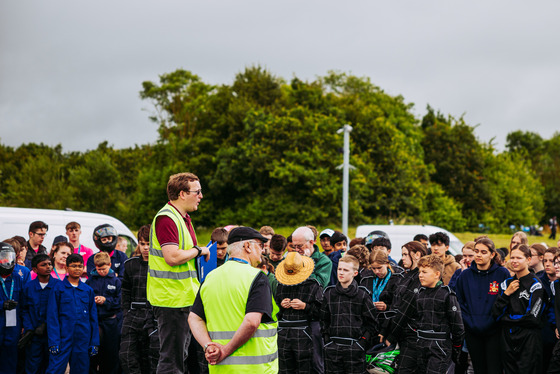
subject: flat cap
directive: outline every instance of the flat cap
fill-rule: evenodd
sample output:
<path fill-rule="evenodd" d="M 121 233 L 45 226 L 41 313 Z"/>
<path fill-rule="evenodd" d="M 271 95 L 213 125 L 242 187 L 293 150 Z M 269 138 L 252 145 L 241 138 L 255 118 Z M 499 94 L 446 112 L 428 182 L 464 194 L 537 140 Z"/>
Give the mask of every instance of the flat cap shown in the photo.
<path fill-rule="evenodd" d="M 233 229 L 229 232 L 227 243 L 230 244 L 241 241 L 256 239 L 263 241 L 261 242 L 266 242 L 269 240 L 257 231 L 251 227 L 247 227 L 241 226 L 242 227 L 237 227 Z"/>

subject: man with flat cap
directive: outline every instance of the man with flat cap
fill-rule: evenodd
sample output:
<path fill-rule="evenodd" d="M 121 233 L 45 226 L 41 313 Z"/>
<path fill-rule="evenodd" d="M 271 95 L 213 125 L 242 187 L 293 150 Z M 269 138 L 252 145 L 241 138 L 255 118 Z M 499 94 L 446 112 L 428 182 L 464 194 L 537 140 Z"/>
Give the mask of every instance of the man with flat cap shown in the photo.
<path fill-rule="evenodd" d="M 255 267 L 260 263 L 264 243 L 268 240 L 251 227 L 236 227 L 230 231 L 228 238 L 228 249 L 229 259 L 225 264 L 208 274 L 196 297 L 188 319 L 193 335 L 204 349 L 210 373 L 278 373 L 277 325 L 276 316 L 278 308 L 272 297 L 272 293 L 266 275 Z"/>

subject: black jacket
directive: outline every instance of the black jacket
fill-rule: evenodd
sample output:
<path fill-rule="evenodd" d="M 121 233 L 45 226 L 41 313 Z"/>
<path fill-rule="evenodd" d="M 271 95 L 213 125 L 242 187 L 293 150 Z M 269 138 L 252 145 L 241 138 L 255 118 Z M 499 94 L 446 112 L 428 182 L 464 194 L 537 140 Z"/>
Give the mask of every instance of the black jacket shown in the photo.
<path fill-rule="evenodd" d="M 418 276 L 418 267 L 404 274 L 403 280 L 396 285 L 392 308 L 396 315 L 389 321 L 391 321 L 387 327 L 382 333 L 390 342 L 400 341 L 405 338 L 407 334 L 413 334 L 417 327 L 418 314 L 417 311 L 417 298 L 419 290 L 421 286 Z"/>
<path fill-rule="evenodd" d="M 131 307 L 131 302 L 146 303 L 146 308 L 150 305 L 147 299 L 146 289 L 148 268 L 148 262 L 143 260 L 141 256 L 133 257 L 124 262 L 124 275 L 123 275 L 121 291 L 122 295 L 121 307 L 126 313 Z"/>
<path fill-rule="evenodd" d="M 323 293 L 322 287 L 316 279 L 310 278 L 297 285 L 291 285 L 291 286 L 278 283 L 277 291 L 275 297 L 276 302 L 279 308 L 278 317 L 278 321 L 286 320 L 291 321 L 306 320 L 309 322 L 313 320 L 317 322 L 319 315 Z M 306 303 L 306 307 L 302 310 L 298 310 L 291 308 L 283 308 L 280 303 L 286 298 L 291 299 L 298 299 Z"/>
<path fill-rule="evenodd" d="M 545 298 L 545 292 L 541 283 L 535 274 L 530 273 L 519 279 L 520 286 L 514 293 L 508 296 L 504 293 L 511 282 L 517 279 L 517 276 L 504 280 L 500 287 L 500 295 L 496 300 L 492 309 L 493 316 L 504 326 L 518 326 L 528 328 L 542 328 L 542 320 L 541 316 L 543 311 Z"/>
<path fill-rule="evenodd" d="M 374 306 L 369 292 L 363 287 L 359 287 L 356 281 L 353 281 L 348 288 L 345 289 L 338 283 L 325 289 L 323 295 L 323 301 L 321 307 L 321 323 L 323 335 L 327 339 L 331 337 L 353 338 L 358 340 L 363 337 L 371 343 L 378 332 L 377 312 Z"/>
<path fill-rule="evenodd" d="M 429 288 L 421 287 L 418 294 L 417 303 L 417 309 L 419 317 L 418 326 L 419 330 L 440 332 L 444 332 L 450 335 L 453 345 L 458 346 L 462 346 L 465 333 L 461 313 L 461 309 L 454 291 L 449 287 L 440 284 L 433 288 Z"/>

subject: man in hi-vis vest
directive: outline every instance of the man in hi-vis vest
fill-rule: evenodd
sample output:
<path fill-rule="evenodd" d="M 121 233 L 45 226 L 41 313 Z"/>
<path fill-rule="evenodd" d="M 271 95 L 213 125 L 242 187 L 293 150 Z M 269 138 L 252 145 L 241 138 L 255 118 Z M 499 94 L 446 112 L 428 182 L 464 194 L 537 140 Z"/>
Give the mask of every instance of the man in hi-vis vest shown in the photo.
<path fill-rule="evenodd" d="M 278 308 L 272 297 L 271 289 L 266 275 L 255 267 L 260 263 L 264 244 L 268 239 L 250 227 L 238 227 L 231 230 L 228 237 L 228 249 L 229 259 L 225 264 L 208 274 L 197 296 L 189 316 L 189 322 L 194 336 L 204 349 L 210 373 L 258 373 L 278 373 L 277 322 L 276 316 Z"/>
<path fill-rule="evenodd" d="M 204 255 L 208 260 L 210 252 L 207 247 L 198 247 L 195 233 L 188 213 L 196 211 L 203 196 L 198 176 L 190 173 L 180 173 L 171 176 L 168 182 L 167 191 L 169 201 L 155 216 L 151 226 L 147 286 L 147 298 L 152 306 L 157 320 L 160 343 L 160 355 L 157 370 L 158 374 L 181 374 L 186 371 L 184 367 L 190 341 L 192 335 L 187 321 L 190 309 L 200 286 L 195 266 L 195 258 Z"/>

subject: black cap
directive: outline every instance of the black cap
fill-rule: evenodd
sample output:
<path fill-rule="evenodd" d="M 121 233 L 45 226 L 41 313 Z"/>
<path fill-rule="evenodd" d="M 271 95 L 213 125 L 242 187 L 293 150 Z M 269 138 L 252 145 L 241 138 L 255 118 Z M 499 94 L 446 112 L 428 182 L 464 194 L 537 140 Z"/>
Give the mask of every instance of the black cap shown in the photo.
<path fill-rule="evenodd" d="M 55 245 L 59 243 L 68 242 L 68 241 L 67 237 L 63 235 L 58 235 L 60 236 L 56 236 L 53 241 L 53 245 Z"/>
<path fill-rule="evenodd" d="M 260 240 L 263 242 L 267 242 L 268 240 L 266 237 L 262 236 L 259 232 L 254 229 L 250 227 L 245 227 L 237 227 L 233 229 L 229 232 L 227 243 L 230 244 L 241 241 L 256 239 Z"/>

